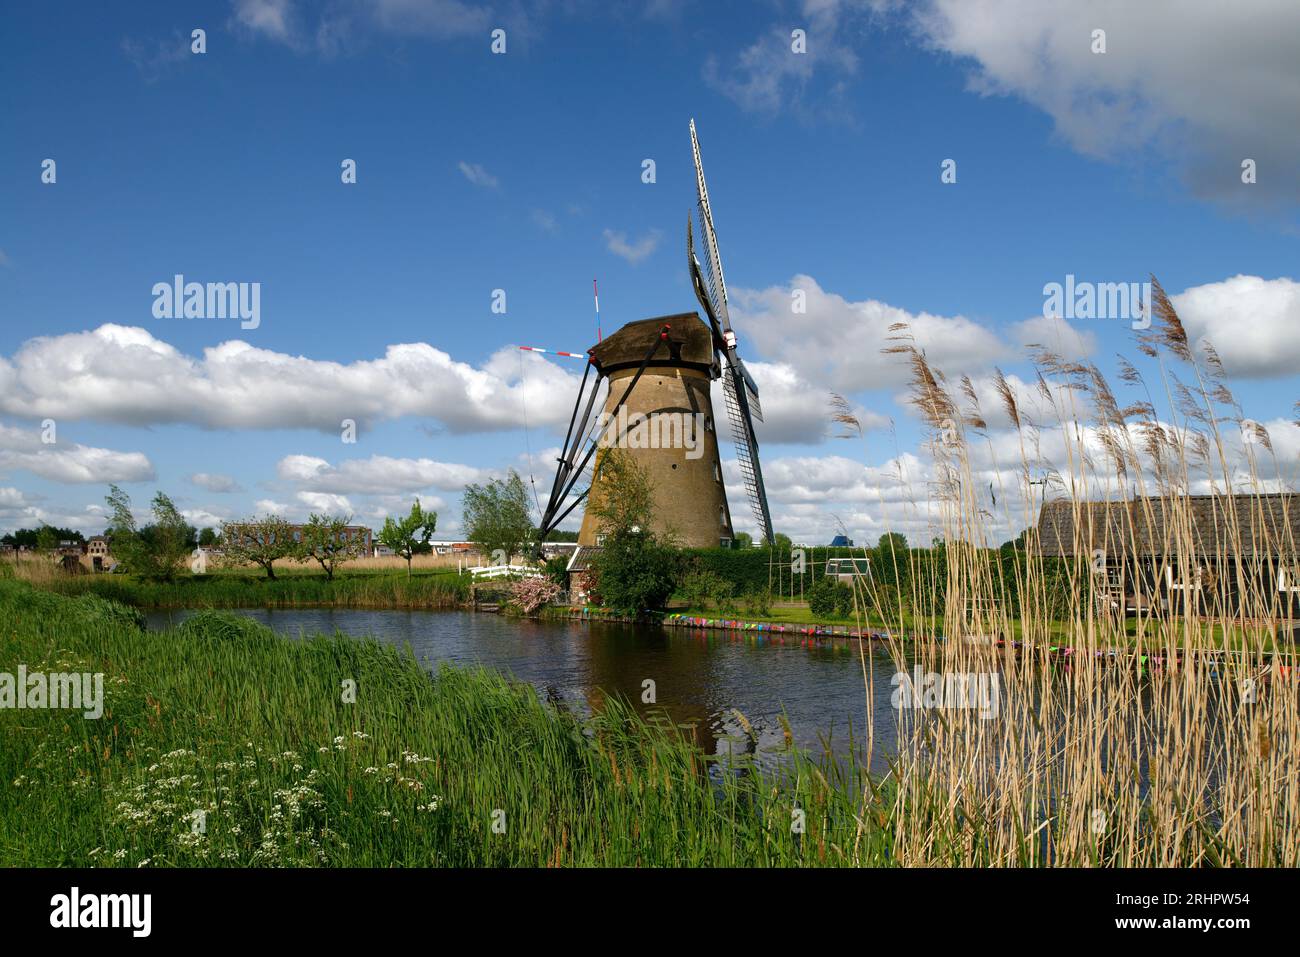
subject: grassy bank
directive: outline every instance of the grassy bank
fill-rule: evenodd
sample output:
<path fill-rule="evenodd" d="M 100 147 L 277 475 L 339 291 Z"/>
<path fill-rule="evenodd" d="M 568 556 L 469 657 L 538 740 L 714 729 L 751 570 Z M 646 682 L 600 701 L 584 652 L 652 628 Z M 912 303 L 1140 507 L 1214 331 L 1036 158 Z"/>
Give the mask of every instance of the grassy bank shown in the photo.
<path fill-rule="evenodd" d="M 257 866 L 842 865 L 888 866 L 1295 864 L 1294 699 L 1290 689 L 1264 694 L 1245 727 L 1226 714 L 1154 723 L 1118 709 L 1058 750 L 1014 753 L 967 771 L 961 788 L 939 787 L 929 779 L 962 755 L 943 739 L 952 733 L 1015 734 L 1027 721 L 1052 740 L 1076 725 L 1079 689 L 1134 700 L 1128 671 L 1107 680 L 1084 660 L 1065 680 L 1074 691 L 1047 703 L 1040 670 L 1004 665 L 1005 696 L 997 720 L 976 725 L 974 711 L 939 711 L 909 727 L 896 746 L 922 734 L 929 747 L 899 761 L 885 782 L 870 780 L 859 770 L 793 753 L 782 771 L 761 773 L 741 756 L 722 771 L 676 727 L 646 721 L 614 702 L 588 721 L 539 701 L 535 692 L 489 672 L 445 668 L 431 678 L 413 658 L 389 647 L 340 635 L 289 641 L 245 619 L 210 611 L 160 633 L 141 631 L 139 612 L 89 595 L 63 597 L 14 581 L 0 581 L 0 672 L 103 672 L 104 717 L 90 721 L 69 710 L 0 710 L 0 865 Z M 1179 717 L 1185 688 L 1206 703 L 1205 675 L 1149 677 L 1157 712 Z M 1110 755 L 1107 769 L 1075 781 L 1079 762 L 1092 761 L 1101 734 L 1118 724 L 1128 752 Z M 1180 763 L 1223 768 L 1218 784 L 1187 789 Z M 953 645 L 934 653 L 985 659 L 988 651 Z M 1217 729 L 1215 742 L 1188 742 L 1190 727 Z M 1145 784 L 1136 762 L 1149 760 L 1158 775 Z"/>
<path fill-rule="evenodd" d="M 650 726 L 615 704 L 589 723 L 545 706 L 533 692 L 486 672 L 444 669 L 432 680 L 411 657 L 372 642 L 337 636 L 290 642 L 245 620 L 210 612 L 162 633 L 140 631 L 137 614 L 91 595 L 69 598 L 38 591 L 18 581 L 0 583 L 0 671 L 103 671 L 107 703 L 101 720 L 85 720 L 78 711 L 0 710 L 0 866 L 281 865 L 293 866 L 562 865 L 754 865 L 886 863 L 885 832 L 874 823 L 858 838 L 853 811 L 861 804 L 858 783 L 797 759 L 790 776 L 776 782 L 744 769 L 710 785 L 705 756 L 673 729 Z M 808 810 L 809 834 L 790 833 L 795 803 Z M 356 703 L 343 703 L 341 689 L 346 680 L 356 681 Z M 834 819 L 834 836 L 821 830 Z"/>
<path fill-rule="evenodd" d="M 130 575 L 64 575 L 52 567 L 35 576 L 31 569 L 0 562 L 0 579 L 7 574 L 32 579 L 31 584 L 65 595 L 92 594 L 105 599 L 141 608 L 335 607 L 346 608 L 438 609 L 457 607 L 469 598 L 468 580 L 452 570 L 427 570 L 408 578 L 404 571 L 343 571 L 330 580 L 320 573 L 312 574 L 300 570 L 269 580 L 263 575 L 240 571 L 182 576 L 171 582 L 145 581 Z"/>

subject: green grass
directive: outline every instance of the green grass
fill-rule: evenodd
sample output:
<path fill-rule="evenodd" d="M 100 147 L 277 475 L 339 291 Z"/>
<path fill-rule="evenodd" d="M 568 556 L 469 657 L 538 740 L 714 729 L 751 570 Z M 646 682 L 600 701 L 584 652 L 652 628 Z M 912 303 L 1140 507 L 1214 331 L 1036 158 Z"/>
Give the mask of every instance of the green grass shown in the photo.
<path fill-rule="evenodd" d="M 60 597 L 16 581 L 0 581 L 0 671 L 103 671 L 106 709 L 99 721 L 58 710 L 0 710 L 0 866 L 133 866 L 724 865 L 763 866 L 889 862 L 883 812 L 872 812 L 854 850 L 864 777 L 857 768 L 815 764 L 797 753 L 775 778 L 744 761 L 710 777 L 710 761 L 678 729 L 645 722 L 617 701 L 588 721 L 544 705 L 532 690 L 485 671 L 444 668 L 432 678 L 409 656 L 391 648 L 339 635 L 289 641 L 243 618 L 208 611 L 164 632 L 141 631 L 138 613 L 91 595 Z M 807 813 L 807 834 L 791 833 L 795 806 Z M 356 703 L 343 702 L 343 681 L 356 681 Z"/>
<path fill-rule="evenodd" d="M 322 573 L 310 574 L 301 571 L 271 579 L 243 572 L 226 572 L 204 575 L 184 575 L 169 583 L 141 580 L 132 575 L 100 574 L 50 578 L 37 584 L 62 594 L 75 595 L 87 593 L 124 604 L 144 608 L 334 607 L 355 608 L 432 609 L 457 607 L 469 598 L 468 580 L 454 571 L 438 571 L 406 576 L 405 572 L 339 572 L 331 582 Z"/>

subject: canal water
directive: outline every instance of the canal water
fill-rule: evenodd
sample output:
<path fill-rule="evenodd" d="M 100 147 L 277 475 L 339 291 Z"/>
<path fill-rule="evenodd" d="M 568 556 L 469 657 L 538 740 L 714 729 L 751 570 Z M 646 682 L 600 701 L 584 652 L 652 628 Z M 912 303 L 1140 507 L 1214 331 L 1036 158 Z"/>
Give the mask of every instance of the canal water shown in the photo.
<path fill-rule="evenodd" d="M 236 611 L 289 636 L 339 631 L 354 636 L 369 636 L 396 646 L 408 645 L 431 671 L 441 662 L 485 666 L 531 684 L 545 697 L 586 713 L 607 695 L 621 695 L 645 714 L 656 712 L 678 724 L 695 726 L 697 738 L 718 753 L 746 751 L 748 738 L 736 711 L 743 715 L 759 739 L 753 755 L 764 766 L 777 762 L 786 742 L 781 716 L 788 720 L 794 743 L 807 752 L 821 753 L 828 748 L 841 759 L 849 752 L 851 731 L 860 757 L 864 753 L 867 702 L 858 642 L 765 633 L 732 633 L 611 623 L 543 622 L 457 611 L 321 609 L 245 609 Z M 896 713 L 890 703 L 895 668 L 888 656 L 868 647 L 867 667 L 874 670 L 875 770 L 884 770 L 882 750 L 894 742 Z M 158 628 L 182 621 L 192 611 L 150 612 L 149 627 Z M 646 680 L 654 681 L 655 704 L 642 703 Z"/>

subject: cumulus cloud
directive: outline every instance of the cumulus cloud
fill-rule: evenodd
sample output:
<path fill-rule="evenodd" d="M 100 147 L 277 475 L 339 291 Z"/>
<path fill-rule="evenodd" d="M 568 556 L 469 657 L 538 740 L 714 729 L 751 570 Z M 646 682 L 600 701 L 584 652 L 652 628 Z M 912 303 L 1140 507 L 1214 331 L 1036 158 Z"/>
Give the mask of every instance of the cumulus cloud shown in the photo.
<path fill-rule="evenodd" d="M 141 426 L 174 423 L 229 429 L 308 428 L 337 434 L 344 419 L 353 419 L 363 428 L 376 421 L 411 416 L 432 418 L 456 434 L 521 428 L 524 402 L 530 427 L 565 425 L 578 384 L 577 376 L 533 353 L 522 354 L 524 377 L 520 378 L 520 352 L 505 347 L 476 369 L 423 342 L 389 346 L 382 358 L 342 363 L 317 360 L 254 347 L 237 339 L 206 348 L 201 357 L 187 356 L 142 328 L 107 324 L 91 331 L 35 338 L 25 342 L 11 358 L 0 357 L 0 412 L 28 418 L 82 419 Z"/>
<path fill-rule="evenodd" d="M 242 488 L 234 478 L 223 474 L 207 473 L 196 473 L 189 476 L 189 481 L 193 484 L 210 492 L 221 494 L 240 492 Z"/>
<path fill-rule="evenodd" d="M 281 459 L 277 466 L 277 477 L 308 491 L 342 495 L 347 494 L 363 494 L 378 495 L 416 492 L 433 488 L 452 491 L 461 490 L 468 484 L 483 482 L 492 476 L 490 470 L 460 464 L 439 462 L 428 458 L 399 458 L 377 455 L 364 459 L 346 459 L 336 466 L 321 458 L 302 455 L 290 455 Z"/>
<path fill-rule="evenodd" d="M 1170 298 L 1190 336 L 1211 343 L 1231 376 L 1246 378 L 1262 378 L 1294 375 L 1300 368 L 1300 283 L 1286 277 L 1268 280 L 1256 276 L 1238 275 L 1223 281 L 1194 287 Z"/>
<path fill-rule="evenodd" d="M 106 483 L 148 481 L 155 477 L 154 466 L 145 454 L 138 452 L 124 452 L 66 442 L 43 444 L 39 433 L 0 424 L 0 472 L 23 470 L 53 481 L 64 483 Z"/>
<path fill-rule="evenodd" d="M 1061 317 L 1039 315 L 1012 325 L 1012 334 L 1017 344 L 1023 349 L 1032 345 L 1042 346 L 1067 361 L 1079 361 L 1093 354 L 1096 349 L 1096 338 L 1091 331 L 1074 326 Z"/>
<path fill-rule="evenodd" d="M 896 356 L 882 354 L 881 349 L 891 345 L 889 326 L 906 322 L 917 347 L 924 350 L 931 362 L 951 374 L 976 372 L 1007 356 L 1006 346 L 987 328 L 963 316 L 945 317 L 924 312 L 915 313 L 875 300 L 851 301 L 822 289 L 813 277 L 797 274 L 788 285 L 759 290 L 735 289 L 731 294 L 733 322 L 743 336 L 750 338 L 762 357 L 787 363 L 807 381 L 823 383 L 826 388 L 844 392 L 900 386 L 908 380 L 908 365 Z M 795 312 L 796 293 L 802 293 L 804 312 Z M 753 354 L 742 342 L 742 355 Z"/>
<path fill-rule="evenodd" d="M 631 264 L 636 265 L 651 255 L 659 245 L 662 235 L 661 230 L 653 229 L 638 239 L 629 241 L 625 232 L 604 229 L 603 235 L 608 250 Z"/>
<path fill-rule="evenodd" d="M 1300 153 L 1300 88 L 1295 81 L 1295 65 L 1300 59 L 1300 7 L 1291 0 L 1259 0 L 1238 13 L 1216 0 L 1098 0 L 1085 4 L 1064 0 L 928 0 L 903 8 L 919 33 L 935 48 L 974 63 L 970 87 L 983 95 L 1015 95 L 1050 114 L 1060 135 L 1074 148 L 1089 155 L 1116 159 L 1146 148 L 1179 165 L 1196 194 L 1228 202 L 1264 206 L 1280 198 L 1293 202 L 1300 198 L 1300 175 L 1293 158 Z M 1241 163 L 1246 157 L 1256 160 L 1260 177 L 1253 187 L 1241 183 Z M 1093 30 L 1105 29 L 1106 53 L 1092 53 Z"/>
<path fill-rule="evenodd" d="M 831 394 L 824 384 L 813 384 L 788 362 L 746 362 L 746 366 L 758 386 L 763 422 L 755 422 L 755 432 L 760 444 L 778 443 L 818 444 L 843 430 L 834 425 L 830 408 Z M 864 431 L 888 428 L 891 420 L 886 416 L 858 405 L 852 408 Z M 715 411 L 719 417 L 724 415 L 725 403 L 722 380 L 713 382 L 712 399 Z M 726 439 L 731 437 L 725 426 L 723 430 Z"/>

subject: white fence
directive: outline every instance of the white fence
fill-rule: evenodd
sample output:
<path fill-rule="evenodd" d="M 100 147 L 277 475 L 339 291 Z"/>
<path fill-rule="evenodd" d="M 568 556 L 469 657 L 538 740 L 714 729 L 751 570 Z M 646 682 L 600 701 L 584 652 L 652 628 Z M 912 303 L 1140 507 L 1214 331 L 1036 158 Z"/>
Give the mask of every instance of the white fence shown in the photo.
<path fill-rule="evenodd" d="M 471 575 L 475 580 L 479 580 L 514 577 L 541 577 L 543 574 L 542 570 L 534 566 L 520 565 L 497 565 L 473 568 L 469 569 Z"/>

